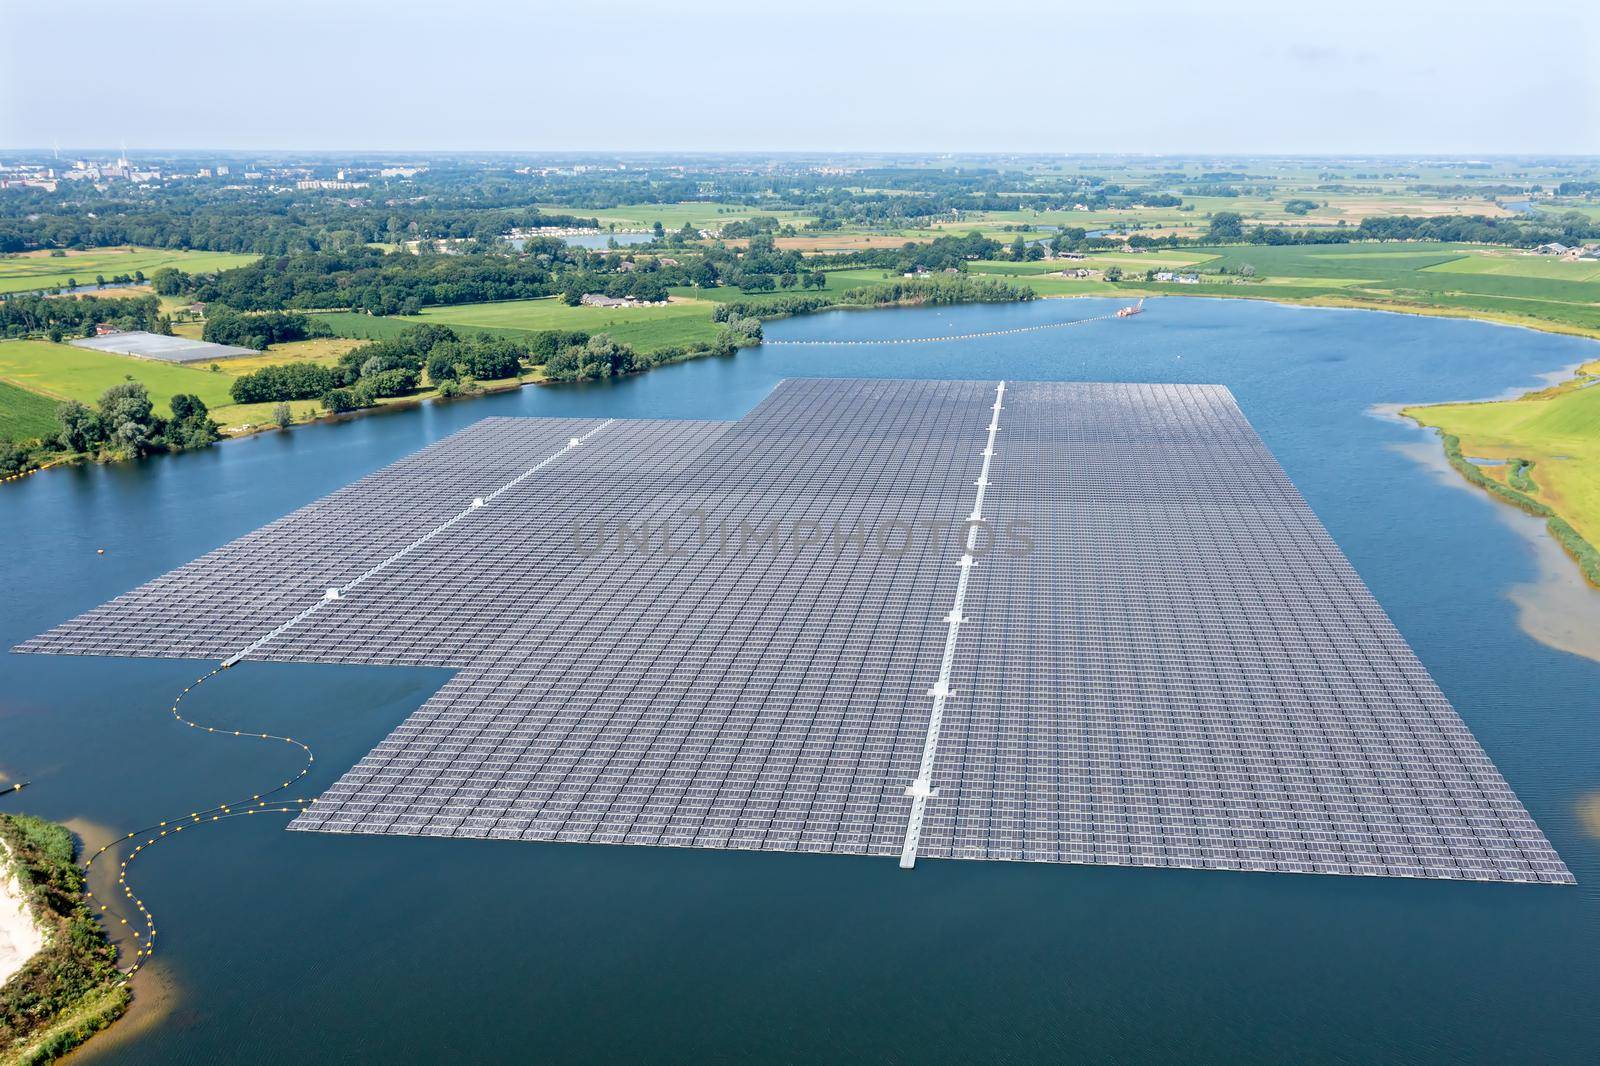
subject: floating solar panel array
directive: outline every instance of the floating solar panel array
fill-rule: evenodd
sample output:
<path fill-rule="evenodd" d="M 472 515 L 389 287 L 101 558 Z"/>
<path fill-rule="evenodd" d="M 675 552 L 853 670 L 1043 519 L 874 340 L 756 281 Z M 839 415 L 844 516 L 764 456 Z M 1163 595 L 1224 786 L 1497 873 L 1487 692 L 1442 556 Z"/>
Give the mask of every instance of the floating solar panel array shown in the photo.
<path fill-rule="evenodd" d="M 20 646 L 18 651 L 450 666 L 454 678 L 291 824 L 299 830 L 595 842 L 931 857 L 1570 883 L 1566 868 L 1221 386 L 800 380 L 786 382 L 739 423 L 491 418 Z"/>

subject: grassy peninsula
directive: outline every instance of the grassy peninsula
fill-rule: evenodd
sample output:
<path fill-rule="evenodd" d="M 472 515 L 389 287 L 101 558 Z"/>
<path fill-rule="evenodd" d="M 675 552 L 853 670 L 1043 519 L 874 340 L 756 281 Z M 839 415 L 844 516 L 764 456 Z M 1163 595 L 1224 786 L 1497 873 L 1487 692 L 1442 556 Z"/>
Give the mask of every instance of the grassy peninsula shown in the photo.
<path fill-rule="evenodd" d="M 1600 467 L 1600 359 L 1582 366 L 1574 378 L 1511 400 L 1414 406 L 1402 412 L 1421 424 L 1439 429 L 1450 464 L 1469 480 L 1504 501 L 1546 519 L 1551 533 L 1576 561 L 1591 584 L 1600 585 Z"/>

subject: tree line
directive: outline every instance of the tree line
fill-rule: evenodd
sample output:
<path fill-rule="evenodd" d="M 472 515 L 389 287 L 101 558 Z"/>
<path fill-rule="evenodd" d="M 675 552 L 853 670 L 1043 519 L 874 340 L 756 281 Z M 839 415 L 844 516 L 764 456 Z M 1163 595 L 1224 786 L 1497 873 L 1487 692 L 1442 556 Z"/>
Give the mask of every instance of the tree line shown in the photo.
<path fill-rule="evenodd" d="M 94 336 L 96 324 L 107 324 L 119 329 L 163 332 L 159 300 L 153 296 L 110 298 L 91 296 L 69 298 L 23 295 L 0 298 L 0 334 L 11 337 L 45 334 L 58 341 L 67 336 Z"/>
<path fill-rule="evenodd" d="M 1212 216 L 1206 237 L 1190 239 L 1185 243 L 1243 243 L 1273 245 L 1340 244 L 1361 241 L 1413 241 L 1488 244 L 1527 248 L 1554 241 L 1570 244 L 1600 238 L 1600 222 L 1580 212 L 1572 211 L 1560 215 L 1523 220 L 1480 216 L 1390 217 L 1369 217 L 1357 225 L 1325 228 L 1267 226 L 1261 223 L 1247 228 L 1237 212 L 1217 212 Z"/>

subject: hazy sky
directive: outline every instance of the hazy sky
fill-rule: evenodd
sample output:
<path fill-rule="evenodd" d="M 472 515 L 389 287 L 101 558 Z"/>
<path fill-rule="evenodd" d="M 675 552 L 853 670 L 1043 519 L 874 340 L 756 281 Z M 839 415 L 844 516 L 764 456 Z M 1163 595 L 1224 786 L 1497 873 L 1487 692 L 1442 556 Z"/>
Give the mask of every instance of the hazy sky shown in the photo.
<path fill-rule="evenodd" d="M 410 0 L 0 0 L 0 147 L 235 148 L 505 150 L 1005 150 L 1057 152 L 1600 153 L 1600 4 L 1592 0 L 1307 0 L 1113 3 L 914 0 L 648 0 L 447 0 L 416 11 Z"/>

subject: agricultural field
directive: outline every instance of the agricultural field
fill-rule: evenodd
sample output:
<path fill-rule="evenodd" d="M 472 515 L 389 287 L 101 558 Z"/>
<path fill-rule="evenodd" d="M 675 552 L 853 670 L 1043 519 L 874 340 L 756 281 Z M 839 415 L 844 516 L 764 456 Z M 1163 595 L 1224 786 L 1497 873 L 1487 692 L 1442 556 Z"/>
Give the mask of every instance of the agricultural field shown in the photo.
<path fill-rule="evenodd" d="M 1600 544 L 1600 398 L 1600 360 L 1586 365 L 1578 377 L 1557 387 L 1532 393 L 1514 400 L 1421 406 L 1407 409 L 1404 413 L 1422 424 L 1459 437 L 1464 456 L 1490 460 L 1523 459 L 1535 464 L 1526 474 L 1537 488 L 1532 495 L 1562 515 L 1591 545 Z M 1505 483 L 1512 466 L 1483 466 L 1482 473 Z"/>
<path fill-rule="evenodd" d="M 360 340 L 337 337 L 278 343 L 261 353 L 220 360 L 217 364 L 222 372 L 236 376 L 252 372 L 268 365 L 305 362 L 334 365 L 342 355 L 361 344 Z"/>
<path fill-rule="evenodd" d="M 73 399 L 93 405 L 107 388 L 130 379 L 144 383 L 158 407 L 164 409 L 174 394 L 185 393 L 197 395 L 211 408 L 232 403 L 229 392 L 232 376 L 212 371 L 81 349 L 68 345 L 35 340 L 0 340 L 0 380 L 51 400 Z"/>
<path fill-rule="evenodd" d="M 147 277 L 162 267 L 175 267 L 191 273 L 220 271 L 249 264 L 259 257 L 229 253 L 156 249 L 131 247 L 67 251 L 64 256 L 53 256 L 46 252 L 28 252 L 0 257 L 0 292 L 20 292 L 66 285 L 69 279 L 76 279 L 79 285 L 94 284 L 97 275 L 112 277 L 118 274 L 132 274 L 142 270 Z"/>
<path fill-rule="evenodd" d="M 24 440 L 49 437 L 58 429 L 55 413 L 57 401 L 0 380 L 0 440 Z"/>
<path fill-rule="evenodd" d="M 1073 260 L 1059 259 L 1020 262 L 1000 261 L 975 261 L 968 264 L 968 269 L 972 272 L 1021 278 L 1037 275 L 1058 274 L 1064 270 L 1082 268 L 1102 270 L 1115 266 L 1129 273 L 1150 270 L 1182 270 L 1200 268 L 1217 257 L 1210 252 L 1192 253 L 1181 250 L 1163 249 L 1148 253 L 1127 253 L 1115 252 L 1097 253 Z"/>
<path fill-rule="evenodd" d="M 1592 282 L 1600 281 L 1600 260 L 1585 260 L 1571 261 L 1558 258 L 1508 250 L 1497 249 L 1482 251 L 1427 268 L 1434 272 L 1473 274 L 1536 278 L 1561 281 Z"/>
<path fill-rule="evenodd" d="M 105 389 L 131 379 L 146 385 L 159 413 L 166 414 L 172 396 L 180 392 L 199 395 L 225 433 L 241 433 L 270 423 L 274 403 L 234 404 L 229 391 L 235 378 L 269 364 L 304 362 L 331 364 L 360 340 L 343 338 L 320 338 L 277 345 L 268 352 L 217 362 L 217 369 L 186 367 L 38 341 L 0 341 L 0 439 L 22 440 L 52 435 L 56 429 L 55 409 L 62 400 L 74 399 L 93 406 Z M 291 409 L 297 421 L 307 421 L 322 414 L 318 400 L 291 401 Z M 541 376 L 537 368 L 521 378 L 479 383 L 484 392 L 512 388 Z M 412 403 L 435 395 L 431 388 L 407 395 L 378 400 L 378 406 Z M 395 333 L 411 324 L 403 320 L 377 319 L 395 325 Z"/>
<path fill-rule="evenodd" d="M 336 337 L 365 340 L 385 339 L 396 335 L 412 324 L 406 320 L 373 315 L 357 312 L 340 311 L 336 312 L 312 312 L 315 321 L 326 325 Z"/>
<path fill-rule="evenodd" d="M 1369 307 L 1481 318 L 1600 337 L 1600 279 L 1586 280 L 1589 264 L 1565 264 L 1530 256 L 1508 256 L 1506 250 L 1461 245 L 1394 242 L 1303 246 L 1225 246 L 1192 250 L 1214 257 L 1196 267 L 1206 284 L 1191 286 L 1137 282 L 1147 290 L 1182 295 L 1223 295 L 1245 298 L 1280 299 L 1303 303 Z M 1250 279 L 1239 276 L 1245 266 L 1254 270 Z"/>
<path fill-rule="evenodd" d="M 618 309 L 568 305 L 555 296 L 540 299 L 431 307 L 412 317 L 395 320 L 403 322 L 428 322 L 468 331 L 478 330 L 505 335 L 525 334 L 545 330 L 577 330 L 591 334 L 604 333 L 643 352 L 715 340 L 721 326 L 710 319 L 713 306 L 709 300 L 674 297 L 668 305 Z"/>
<path fill-rule="evenodd" d="M 774 242 L 777 248 L 809 254 L 820 254 L 849 252 L 877 248 L 898 248 L 904 245 L 908 238 L 900 234 L 827 232 L 823 233 L 807 233 L 792 237 L 777 237 Z M 731 240 L 727 242 L 731 246 L 747 244 L 744 240 Z"/>
<path fill-rule="evenodd" d="M 977 231 L 990 238 L 1007 241 L 1017 235 L 1016 226 L 1029 224 L 1037 229 L 1024 237 L 1050 237 L 1051 227 L 1138 232 L 1152 236 L 1170 234 L 1192 237 L 1203 234 L 1212 214 L 1225 211 L 1239 213 L 1247 226 L 1259 223 L 1271 226 L 1355 225 L 1370 217 L 1478 215 L 1507 218 L 1512 214 L 1493 200 L 1479 197 L 1441 198 L 1396 190 L 1391 193 L 1333 193 L 1318 191 L 1299 191 L 1286 185 L 1273 197 L 1242 195 L 1238 197 L 1185 195 L 1180 206 L 1116 208 L 1094 210 L 1028 209 L 968 213 L 959 220 L 939 222 L 929 229 L 904 229 L 904 237 L 926 240 L 936 236 Z M 1292 199 L 1313 200 L 1318 206 L 1304 215 L 1291 214 L 1283 206 Z"/>

